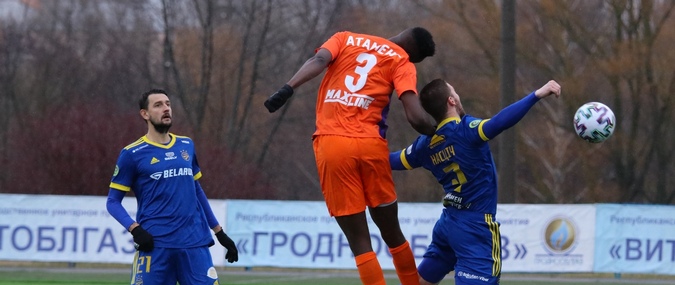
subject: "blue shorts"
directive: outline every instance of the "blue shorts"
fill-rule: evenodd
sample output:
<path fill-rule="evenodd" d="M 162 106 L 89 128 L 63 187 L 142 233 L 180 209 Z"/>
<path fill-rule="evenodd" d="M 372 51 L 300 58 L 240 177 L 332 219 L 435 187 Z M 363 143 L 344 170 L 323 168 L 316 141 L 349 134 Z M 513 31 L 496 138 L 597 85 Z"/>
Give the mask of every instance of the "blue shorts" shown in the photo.
<path fill-rule="evenodd" d="M 501 237 L 499 231 L 499 223 L 495 221 L 493 214 L 486 214 L 451 208 L 445 208 L 440 218 L 436 223 L 433 230 L 432 240 L 418 268 L 418 272 L 423 279 L 432 283 L 438 283 L 449 273 L 453 270 L 455 271 L 455 285 L 474 284 L 499 284 L 501 272 Z"/>
<path fill-rule="evenodd" d="M 177 281 L 181 284 L 210 285 L 218 284 L 218 280 L 217 273 L 214 267 L 208 247 L 200 247 L 183 249 L 165 248 L 155 248 L 149 252 L 145 252 L 137 251 L 133 263 L 131 279 L 131 285 L 157 285 L 176 284 Z"/>

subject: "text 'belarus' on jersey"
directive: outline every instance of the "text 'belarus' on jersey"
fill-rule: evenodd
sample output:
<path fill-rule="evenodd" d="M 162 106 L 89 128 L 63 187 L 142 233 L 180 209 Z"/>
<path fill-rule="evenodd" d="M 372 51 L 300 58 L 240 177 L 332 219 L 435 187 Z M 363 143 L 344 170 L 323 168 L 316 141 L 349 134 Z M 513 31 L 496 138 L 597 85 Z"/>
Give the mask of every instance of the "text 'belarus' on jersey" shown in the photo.
<path fill-rule="evenodd" d="M 352 137 L 380 137 L 385 138 L 387 126 L 386 122 L 391 96 L 394 90 L 399 95 L 406 91 L 412 91 L 416 93 L 416 70 L 414 64 L 410 62 L 407 54 L 401 47 L 386 39 L 370 35 L 347 32 L 337 32 L 320 47 L 328 50 L 331 54 L 333 59 L 328 68 L 322 82 L 318 93 L 316 110 L 317 114 L 315 135 L 340 135 Z"/>
<path fill-rule="evenodd" d="M 190 138 L 171 134 L 171 141 L 165 145 L 156 143 L 149 140 L 144 136 L 126 147 L 120 153 L 110 187 L 122 191 L 133 191 L 137 199 L 138 206 L 136 221 L 153 236 L 156 247 L 183 248 L 208 245 L 213 242 L 206 223 L 206 219 L 196 195 L 195 180 L 202 177 L 195 153 L 194 143 Z"/>

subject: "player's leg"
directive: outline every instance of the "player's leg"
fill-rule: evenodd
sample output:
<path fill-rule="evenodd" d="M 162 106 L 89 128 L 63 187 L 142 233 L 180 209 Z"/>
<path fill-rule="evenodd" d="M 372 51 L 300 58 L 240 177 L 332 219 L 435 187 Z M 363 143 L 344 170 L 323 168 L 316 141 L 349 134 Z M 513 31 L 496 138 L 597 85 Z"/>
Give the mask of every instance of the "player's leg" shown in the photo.
<path fill-rule="evenodd" d="M 448 274 L 453 270 L 457 262 L 457 259 L 454 251 L 450 244 L 451 239 L 455 236 L 460 234 L 461 229 L 456 229 L 451 222 L 447 221 L 446 213 L 444 212 L 434 226 L 432 233 L 432 240 L 425 253 L 423 259 L 418 268 L 421 285 L 438 284 Z"/>
<path fill-rule="evenodd" d="M 404 285 L 412 284 L 414 285 L 419 284 L 418 274 L 414 256 L 411 248 L 404 236 L 400 228 L 398 220 L 398 209 L 397 202 L 384 206 L 369 208 L 371 216 L 373 220 L 380 230 L 381 236 L 387 245 L 392 256 L 394 266 L 400 281 Z"/>
<path fill-rule="evenodd" d="M 171 260 L 172 249 L 161 248 L 155 247 L 152 251 L 148 252 L 137 251 L 135 255 L 132 270 L 131 284 L 158 285 L 171 284 L 175 284 L 177 280 Z"/>
<path fill-rule="evenodd" d="M 369 207 L 369 211 L 374 222 L 379 229 L 383 239 L 389 248 L 396 248 L 406 243 L 407 241 L 400 227 L 398 219 L 398 204 L 395 200 L 394 203 L 382 205 L 375 207 Z"/>
<path fill-rule="evenodd" d="M 423 259 L 418 268 L 419 271 L 420 285 L 424 285 L 439 284 L 444 278 L 447 274 L 451 272 L 453 267 L 452 263 L 446 261 L 447 258 L 440 258 L 440 256 L 435 256 L 431 255 L 423 258 Z"/>
<path fill-rule="evenodd" d="M 323 195 L 330 215 L 335 217 L 347 239 L 355 259 L 361 280 L 365 284 L 374 284 L 381 285 L 385 284 L 384 275 L 376 256 L 372 249 L 369 231 L 365 215 L 366 204 L 360 175 L 357 164 L 358 150 L 355 139 L 338 136 L 319 136 L 314 139 L 313 146 Z"/>
<path fill-rule="evenodd" d="M 376 255 L 372 248 L 369 229 L 368 229 L 365 211 L 356 214 L 336 217 L 337 222 L 348 241 L 351 250 L 354 255 L 358 271 L 363 284 L 372 284 L 385 285 L 384 275 Z"/>
<path fill-rule="evenodd" d="M 403 285 L 415 285 L 419 284 L 417 269 L 413 253 L 400 228 L 398 217 L 398 204 L 389 162 L 389 150 L 385 140 L 377 138 L 360 139 L 361 144 L 359 146 L 362 151 L 360 164 L 359 168 L 364 181 L 365 197 L 372 218 L 379 229 L 383 239 L 389 248 L 398 277 Z"/>
<path fill-rule="evenodd" d="M 353 215 L 341 216 L 335 217 L 337 222 L 348 241 L 350 248 L 355 257 L 369 251 L 373 251 L 371 242 L 369 229 L 367 225 L 365 211 Z"/>
<path fill-rule="evenodd" d="M 177 253 L 175 259 L 177 279 L 180 284 L 209 285 L 219 284 L 217 272 L 213 264 L 210 252 L 207 246 L 203 247 L 200 247 L 184 249 L 176 249 Z"/>
<path fill-rule="evenodd" d="M 499 230 L 499 224 L 493 220 L 493 215 L 489 214 L 476 213 L 465 211 L 456 211 L 456 227 L 463 229 L 463 234 L 455 236 L 451 241 L 458 260 L 455 269 L 455 284 L 461 285 L 480 284 L 499 284 L 501 272 L 501 238 Z"/>

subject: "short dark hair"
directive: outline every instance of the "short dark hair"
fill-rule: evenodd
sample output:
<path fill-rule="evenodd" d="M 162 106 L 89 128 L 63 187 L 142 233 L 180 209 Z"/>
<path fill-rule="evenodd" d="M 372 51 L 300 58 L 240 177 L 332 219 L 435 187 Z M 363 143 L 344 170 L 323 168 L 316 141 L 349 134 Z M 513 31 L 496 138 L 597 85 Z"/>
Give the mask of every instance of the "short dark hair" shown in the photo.
<path fill-rule="evenodd" d="M 425 111 L 431 115 L 438 122 L 442 121 L 448 110 L 446 102 L 451 93 L 446 81 L 439 78 L 433 80 L 424 86 L 420 92 L 419 96 L 421 104 Z"/>
<path fill-rule="evenodd" d="M 430 32 L 424 28 L 420 27 L 416 27 L 412 29 L 412 34 L 417 46 L 419 54 L 422 58 L 433 56 L 435 53 L 435 43 L 432 36 Z"/>
<path fill-rule="evenodd" d="M 141 97 L 138 102 L 139 103 L 139 107 L 142 111 L 142 109 L 146 109 L 147 110 L 149 104 L 148 99 L 149 95 L 154 94 L 163 94 L 168 96 L 168 95 L 164 90 L 160 89 L 150 89 L 142 94 Z"/>

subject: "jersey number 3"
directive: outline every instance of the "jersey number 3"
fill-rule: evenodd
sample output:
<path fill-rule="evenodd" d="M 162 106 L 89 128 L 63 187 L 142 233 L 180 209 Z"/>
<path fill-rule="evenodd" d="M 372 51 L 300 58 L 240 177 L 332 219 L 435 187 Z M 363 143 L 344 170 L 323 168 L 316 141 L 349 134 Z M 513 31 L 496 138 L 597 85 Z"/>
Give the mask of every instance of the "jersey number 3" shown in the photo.
<path fill-rule="evenodd" d="M 454 162 L 444 168 L 443 171 L 446 173 L 453 172 L 456 174 L 457 178 L 452 180 L 452 185 L 455 187 L 454 192 L 456 192 L 460 193 L 462 184 L 466 183 L 468 181 L 467 180 L 463 172 L 457 163 Z"/>
<path fill-rule="evenodd" d="M 345 86 L 350 92 L 354 93 L 362 89 L 365 85 L 367 80 L 368 74 L 371 70 L 377 63 L 377 59 L 374 55 L 366 53 L 362 53 L 357 56 L 356 61 L 363 65 L 355 67 L 355 72 L 358 76 L 358 79 L 357 79 L 350 75 L 345 76 Z"/>

